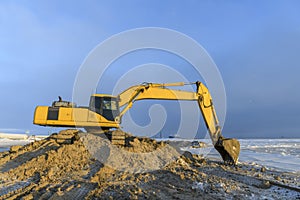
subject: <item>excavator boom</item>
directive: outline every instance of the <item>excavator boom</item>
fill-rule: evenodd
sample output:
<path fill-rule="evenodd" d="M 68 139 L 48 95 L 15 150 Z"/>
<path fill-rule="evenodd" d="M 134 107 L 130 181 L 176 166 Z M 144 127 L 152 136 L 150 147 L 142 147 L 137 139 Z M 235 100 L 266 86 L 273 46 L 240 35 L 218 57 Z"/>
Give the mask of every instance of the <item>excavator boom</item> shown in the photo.
<path fill-rule="evenodd" d="M 176 100 L 197 101 L 210 135 L 213 144 L 216 149 L 220 154 L 225 162 L 235 164 L 237 163 L 240 150 L 240 145 L 238 140 L 229 138 L 224 138 L 221 133 L 221 129 L 213 103 L 212 98 L 209 91 L 205 85 L 198 81 L 193 84 L 196 84 L 196 92 L 191 92 L 187 91 L 177 90 L 167 88 L 167 87 L 178 86 L 182 86 L 186 84 L 182 82 L 165 84 L 151 83 L 144 83 L 144 84 L 131 87 L 124 91 L 118 96 L 119 102 L 119 107 L 124 107 L 120 114 L 120 118 L 125 114 L 128 109 L 130 109 L 135 101 L 147 99 L 166 100 Z"/>

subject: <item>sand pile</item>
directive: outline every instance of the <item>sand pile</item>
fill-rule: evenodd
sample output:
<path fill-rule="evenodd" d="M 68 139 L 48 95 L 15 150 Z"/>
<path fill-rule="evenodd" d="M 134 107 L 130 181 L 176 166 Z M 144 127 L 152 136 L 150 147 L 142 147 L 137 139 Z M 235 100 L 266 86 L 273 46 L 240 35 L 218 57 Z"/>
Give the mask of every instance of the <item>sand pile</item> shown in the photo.
<path fill-rule="evenodd" d="M 257 166 L 242 165 L 236 166 L 226 166 L 219 162 L 205 159 L 200 156 L 186 152 L 182 152 L 165 143 L 145 138 L 127 137 L 128 147 L 118 147 L 113 145 L 102 135 L 98 135 L 82 133 L 76 130 L 65 130 L 46 139 L 23 146 L 13 146 L 9 152 L 0 153 L 0 199 L 107 199 L 111 198 L 116 199 L 201 199 L 221 199 L 225 198 L 250 199 L 269 198 L 280 199 L 284 198 L 293 199 L 300 198 L 299 187 L 299 174 L 292 174 L 276 172 Z"/>
<path fill-rule="evenodd" d="M 155 140 L 147 138 L 139 138 L 131 136 L 127 137 L 127 141 L 125 142 L 129 144 L 125 147 L 116 146 L 111 144 L 111 142 L 104 137 L 100 137 L 99 135 L 88 134 L 84 133 L 80 133 L 80 140 L 84 145 L 92 157 L 96 159 L 107 166 L 117 170 L 122 171 L 134 173 L 139 173 L 156 170 L 162 169 L 165 165 L 171 162 L 176 160 L 180 155 L 176 149 L 169 145 L 164 142 L 156 142 Z"/>

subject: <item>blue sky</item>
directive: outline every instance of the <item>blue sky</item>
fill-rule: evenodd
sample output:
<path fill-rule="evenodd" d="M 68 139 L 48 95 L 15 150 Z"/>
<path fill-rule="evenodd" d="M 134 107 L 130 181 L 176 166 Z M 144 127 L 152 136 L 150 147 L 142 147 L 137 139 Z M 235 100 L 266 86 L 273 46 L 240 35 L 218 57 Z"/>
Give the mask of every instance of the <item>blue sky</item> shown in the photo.
<path fill-rule="evenodd" d="M 120 32 L 135 28 L 148 27 L 160 27 L 172 29 L 183 33 L 194 39 L 206 49 L 220 70 L 225 85 L 227 97 L 227 115 L 223 132 L 225 136 L 240 137 L 299 137 L 300 123 L 300 93 L 298 87 L 300 81 L 298 77 L 300 70 L 299 66 L 300 38 L 300 3 L 296 1 L 160 1 L 67 1 L 39 1 L 35 0 L 13 1 L 4 0 L 0 2 L 0 90 L 1 94 L 0 105 L 0 129 L 13 128 L 36 131 L 45 131 L 46 129 L 32 125 L 33 112 L 36 105 L 48 105 L 60 95 L 67 99 L 72 99 L 72 89 L 77 72 L 84 59 L 95 46 L 109 37 Z M 131 62 L 135 65 L 154 61 L 164 63 L 183 71 L 188 67 L 184 61 L 177 60 L 171 56 L 158 52 L 144 52 L 143 57 L 138 53 L 130 59 L 120 59 L 119 65 L 126 65 L 129 70 Z M 142 116 L 138 109 L 142 110 L 144 106 L 137 105 L 136 111 L 132 111 L 132 115 Z M 173 129 L 172 123 L 176 124 L 178 119 L 170 119 L 167 129 Z M 148 121 L 147 116 L 143 121 L 140 116 L 135 118 L 142 124 Z M 115 71 L 111 71 L 108 77 L 114 77 Z M 100 84 L 99 90 L 104 89 Z"/>

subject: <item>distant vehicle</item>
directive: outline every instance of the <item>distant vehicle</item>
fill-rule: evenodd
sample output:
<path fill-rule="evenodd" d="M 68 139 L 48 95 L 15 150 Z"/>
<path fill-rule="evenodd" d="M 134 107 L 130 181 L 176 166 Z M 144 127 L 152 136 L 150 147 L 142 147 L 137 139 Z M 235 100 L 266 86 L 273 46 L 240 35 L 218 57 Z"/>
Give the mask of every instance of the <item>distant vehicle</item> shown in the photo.
<path fill-rule="evenodd" d="M 180 136 L 176 134 L 174 135 L 169 135 L 169 138 L 180 138 Z"/>
<path fill-rule="evenodd" d="M 207 146 L 207 144 L 203 142 L 199 141 L 192 141 L 191 145 L 193 149 L 194 148 L 203 148 Z"/>

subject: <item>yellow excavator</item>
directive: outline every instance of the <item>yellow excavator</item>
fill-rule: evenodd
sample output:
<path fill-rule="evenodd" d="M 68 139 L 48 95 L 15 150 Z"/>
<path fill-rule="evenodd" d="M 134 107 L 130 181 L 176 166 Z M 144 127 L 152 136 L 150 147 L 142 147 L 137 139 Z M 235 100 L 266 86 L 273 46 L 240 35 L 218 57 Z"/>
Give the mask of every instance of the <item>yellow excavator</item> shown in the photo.
<path fill-rule="evenodd" d="M 35 110 L 33 124 L 44 126 L 67 127 L 74 127 L 83 128 L 88 131 L 99 130 L 119 129 L 122 117 L 132 106 L 135 101 L 147 99 L 162 100 L 176 100 L 197 101 L 202 114 L 213 144 L 215 148 L 221 155 L 225 163 L 235 164 L 237 163 L 240 150 L 240 144 L 238 140 L 229 138 L 224 138 L 221 133 L 221 129 L 213 103 L 211 96 L 206 86 L 202 83 L 198 81 L 197 82 L 188 84 L 196 84 L 196 92 L 178 90 L 170 89 L 170 87 L 181 86 L 187 85 L 183 82 L 162 84 L 156 83 L 145 83 L 128 88 L 117 96 L 102 94 L 93 94 L 90 98 L 90 102 L 88 107 L 77 106 L 75 103 L 64 101 L 59 97 L 59 101 L 54 101 L 51 106 L 37 106 Z"/>

